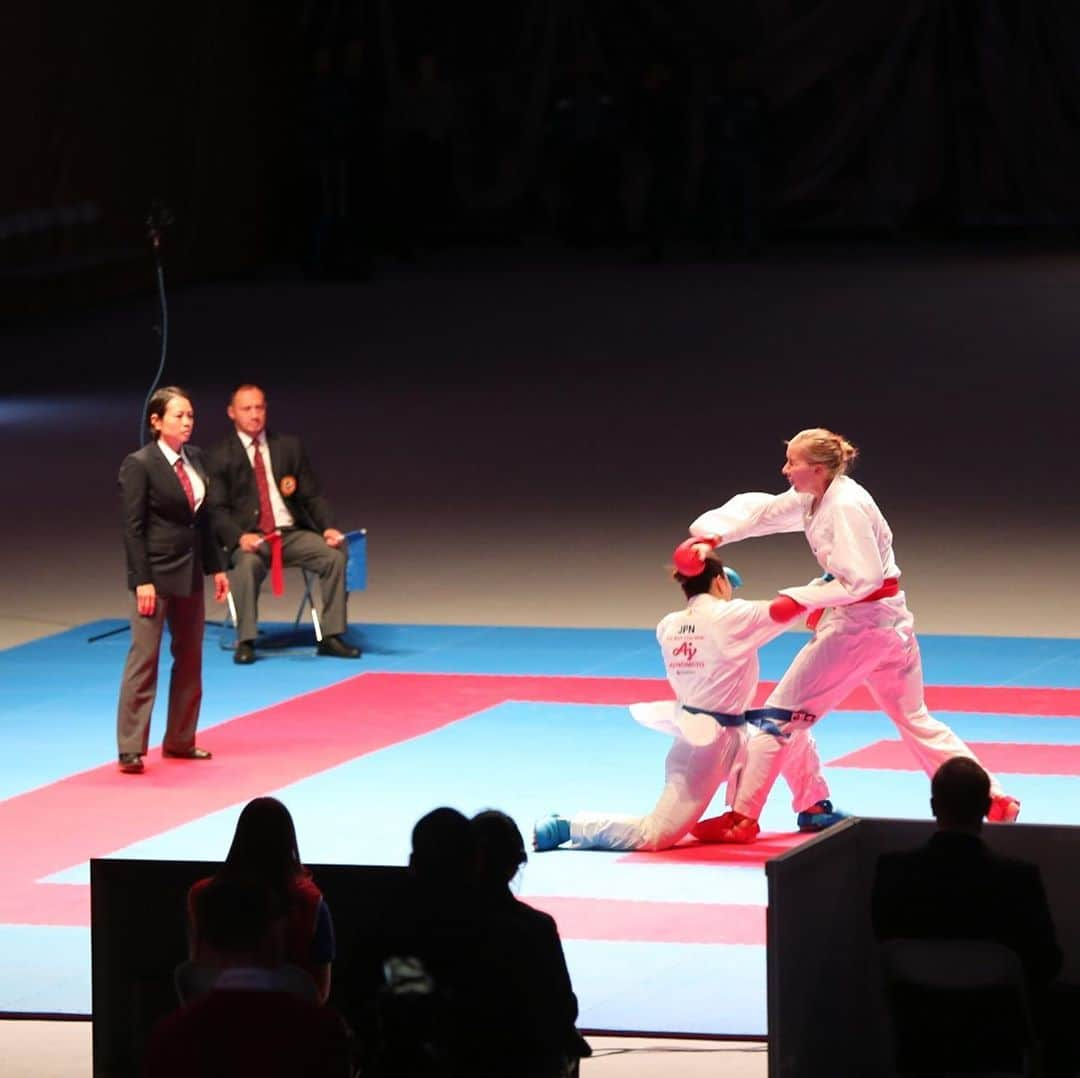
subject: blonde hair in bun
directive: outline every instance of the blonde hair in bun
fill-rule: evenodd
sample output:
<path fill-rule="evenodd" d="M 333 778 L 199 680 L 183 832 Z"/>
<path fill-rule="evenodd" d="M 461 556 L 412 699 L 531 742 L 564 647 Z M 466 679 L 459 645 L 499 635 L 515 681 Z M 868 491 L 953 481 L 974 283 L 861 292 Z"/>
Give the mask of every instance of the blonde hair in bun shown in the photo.
<path fill-rule="evenodd" d="M 796 447 L 810 463 L 823 465 L 828 470 L 830 478 L 847 473 L 854 465 L 859 453 L 858 449 L 841 435 L 825 428 L 809 428 L 799 432 L 785 443 L 789 446 Z"/>

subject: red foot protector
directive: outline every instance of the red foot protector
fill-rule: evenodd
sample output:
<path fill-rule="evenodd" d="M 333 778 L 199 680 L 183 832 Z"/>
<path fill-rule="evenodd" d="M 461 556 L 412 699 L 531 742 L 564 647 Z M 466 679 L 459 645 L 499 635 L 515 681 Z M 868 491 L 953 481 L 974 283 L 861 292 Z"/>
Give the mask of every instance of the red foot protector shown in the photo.
<path fill-rule="evenodd" d="M 1006 823 L 1014 822 L 1018 819 L 1021 807 L 1020 801 L 1007 795 L 993 797 L 991 805 L 986 817 L 989 822 Z"/>

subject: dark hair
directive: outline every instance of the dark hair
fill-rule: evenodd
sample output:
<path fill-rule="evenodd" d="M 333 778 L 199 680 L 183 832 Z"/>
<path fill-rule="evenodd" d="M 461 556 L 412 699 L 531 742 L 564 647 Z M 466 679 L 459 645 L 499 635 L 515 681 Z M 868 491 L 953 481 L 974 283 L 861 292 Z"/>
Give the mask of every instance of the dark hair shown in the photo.
<path fill-rule="evenodd" d="M 724 564 L 714 549 L 706 555 L 702 572 L 693 576 L 688 576 L 673 570 L 673 578 L 680 584 L 687 599 L 697 595 L 707 593 L 710 589 L 712 582 L 716 577 L 724 575 Z"/>
<path fill-rule="evenodd" d="M 265 402 L 266 398 L 266 394 L 262 387 L 257 384 L 249 382 L 243 382 L 236 385 L 232 390 L 229 397 L 229 405 L 233 403 L 237 394 L 242 391 L 249 390 L 256 390 L 262 394 Z"/>
<path fill-rule="evenodd" d="M 191 400 L 186 390 L 178 386 L 167 386 L 156 389 L 148 399 L 145 418 L 146 425 L 155 440 L 159 439 L 160 433 L 153 428 L 151 420 L 156 416 L 159 420 L 163 418 L 168 405 L 173 399 L 180 398 Z"/>
<path fill-rule="evenodd" d="M 931 787 L 932 807 L 936 818 L 947 825 L 978 826 L 986 813 L 991 802 L 990 781 L 988 774 L 975 760 L 965 757 L 953 757 L 940 766 L 932 778 Z"/>
<path fill-rule="evenodd" d="M 440 807 L 423 816 L 412 830 L 410 866 L 418 877 L 434 881 L 459 882 L 473 878 L 475 865 L 475 838 L 468 818 L 458 811 L 448 807 Z"/>
<path fill-rule="evenodd" d="M 249 802 L 240 814 L 223 870 L 219 875 L 231 878 L 242 877 L 259 880 L 285 897 L 293 878 L 309 875 L 300 859 L 294 824 L 291 815 L 283 803 L 272 797 L 260 797 Z"/>
<path fill-rule="evenodd" d="M 244 878 L 215 878 L 194 895 L 194 912 L 201 939 L 216 950 L 231 952 L 254 952 L 261 948 L 271 924 L 283 915 L 282 905 L 272 890 L 264 883 Z"/>
<path fill-rule="evenodd" d="M 488 885 L 504 885 L 510 881 L 527 858 L 523 837 L 514 820 L 504 812 L 492 809 L 479 812 L 470 822 L 477 843 L 478 867 L 481 883 Z"/>

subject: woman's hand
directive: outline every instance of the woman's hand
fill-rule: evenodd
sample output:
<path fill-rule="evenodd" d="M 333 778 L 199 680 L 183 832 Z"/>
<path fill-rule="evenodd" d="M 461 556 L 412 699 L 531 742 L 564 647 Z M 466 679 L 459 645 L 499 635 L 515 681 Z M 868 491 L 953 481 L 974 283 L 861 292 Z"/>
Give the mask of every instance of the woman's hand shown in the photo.
<path fill-rule="evenodd" d="M 138 613 L 143 616 L 153 616 L 156 608 L 156 590 L 153 583 L 142 584 L 137 585 L 135 590 Z"/>
<path fill-rule="evenodd" d="M 213 575 L 215 590 L 215 601 L 220 603 L 225 601 L 229 592 L 229 586 L 228 577 L 225 572 L 218 572 Z"/>

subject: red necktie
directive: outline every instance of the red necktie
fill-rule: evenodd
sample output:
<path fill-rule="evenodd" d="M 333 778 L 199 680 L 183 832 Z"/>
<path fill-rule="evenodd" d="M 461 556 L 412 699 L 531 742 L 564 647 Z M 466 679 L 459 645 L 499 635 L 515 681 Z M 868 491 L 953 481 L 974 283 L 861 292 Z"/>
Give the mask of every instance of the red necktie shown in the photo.
<path fill-rule="evenodd" d="M 271 583 L 273 595 L 280 596 L 284 593 L 283 570 L 283 560 L 280 534 L 277 533 L 273 512 L 270 501 L 268 477 L 259 442 L 255 441 L 253 445 L 253 468 L 259 501 L 259 516 L 257 526 L 270 545 L 271 557 Z"/>
<path fill-rule="evenodd" d="M 270 500 L 268 479 L 260 445 L 257 440 L 253 445 L 253 467 L 259 502 L 259 514 L 257 526 L 260 532 L 265 535 L 275 532 L 275 524 L 273 512 Z"/>
<path fill-rule="evenodd" d="M 174 463 L 174 467 L 176 474 L 183 489 L 192 512 L 195 512 L 195 498 L 193 488 L 184 466 L 183 457 L 178 457 Z"/>

